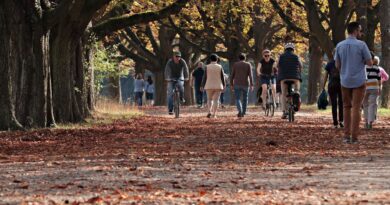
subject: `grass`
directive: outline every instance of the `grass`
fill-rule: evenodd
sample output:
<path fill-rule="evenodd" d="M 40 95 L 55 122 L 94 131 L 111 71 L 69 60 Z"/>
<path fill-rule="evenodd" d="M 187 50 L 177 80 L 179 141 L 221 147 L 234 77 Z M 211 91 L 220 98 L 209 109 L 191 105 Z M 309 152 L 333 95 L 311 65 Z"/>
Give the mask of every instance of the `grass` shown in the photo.
<path fill-rule="evenodd" d="M 322 114 L 331 114 L 331 107 L 332 106 L 328 105 L 326 110 L 318 110 L 317 105 L 318 104 L 306 105 L 308 104 L 303 104 L 302 103 L 301 108 L 302 111 L 311 112 Z M 390 118 L 390 109 L 388 108 L 379 108 L 378 111 L 378 115 L 379 117 L 383 117 Z"/>
<path fill-rule="evenodd" d="M 108 124 L 113 122 L 116 120 L 125 120 L 131 118 L 138 117 L 144 114 L 135 107 L 118 103 L 111 100 L 105 99 L 100 99 L 96 104 L 94 112 L 93 110 L 92 116 L 87 118 L 84 123 L 70 124 L 57 124 L 57 129 L 74 129 L 91 127 L 91 126 L 99 124 Z"/>

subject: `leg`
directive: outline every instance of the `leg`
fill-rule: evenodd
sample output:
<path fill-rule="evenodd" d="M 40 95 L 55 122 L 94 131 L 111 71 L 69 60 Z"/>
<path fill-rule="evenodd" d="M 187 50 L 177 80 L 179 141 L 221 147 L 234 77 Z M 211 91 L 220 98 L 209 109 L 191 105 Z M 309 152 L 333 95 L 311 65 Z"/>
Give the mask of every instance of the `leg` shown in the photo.
<path fill-rule="evenodd" d="M 167 97 L 168 111 L 171 112 L 173 111 L 173 82 L 168 82 L 167 85 Z"/>
<path fill-rule="evenodd" d="M 338 125 L 337 114 L 337 92 L 336 90 L 337 88 L 333 86 L 328 86 L 328 93 L 331 101 L 332 111 L 333 125 L 336 126 Z"/>
<path fill-rule="evenodd" d="M 365 93 L 366 86 L 364 85 L 358 88 L 352 89 L 352 113 L 351 117 L 352 117 L 351 121 L 351 125 L 352 131 L 351 130 L 352 135 L 352 139 L 354 139 L 356 140 L 359 134 L 359 125 L 361 118 L 361 108 Z"/>
<path fill-rule="evenodd" d="M 378 90 L 369 90 L 369 94 L 367 92 L 366 96 L 368 94 L 368 123 L 372 124 L 375 120 L 376 118 L 377 100 L 378 94 Z"/>
<path fill-rule="evenodd" d="M 344 118 L 345 127 L 344 130 L 344 134 L 346 137 L 350 137 L 351 135 L 351 117 L 352 99 L 352 89 L 351 89 L 343 87 L 341 89 L 342 93 L 343 103 L 343 110 L 345 115 Z"/>
<path fill-rule="evenodd" d="M 246 113 L 248 101 L 249 87 L 244 87 L 242 88 L 243 96 L 243 109 L 242 114 L 244 114 L 245 116 Z"/>
<path fill-rule="evenodd" d="M 286 111 L 286 98 L 288 91 L 287 92 L 288 87 L 287 86 L 284 82 L 286 81 L 284 80 L 282 80 L 281 83 L 281 108 L 284 113 L 286 113 L 287 109 Z"/>
<path fill-rule="evenodd" d="M 216 116 L 217 108 L 218 108 L 218 104 L 220 97 L 221 91 L 217 90 L 216 89 L 213 93 L 213 103 L 214 101 L 213 108 L 213 113 L 212 113 L 214 117 Z"/>
<path fill-rule="evenodd" d="M 206 90 L 208 98 L 207 97 L 207 102 L 208 114 L 211 114 L 212 112 L 212 97 L 211 99 L 212 94 L 212 90 Z"/>
<path fill-rule="evenodd" d="M 343 101 L 341 89 L 341 86 L 338 86 L 336 90 L 337 90 L 337 97 L 338 95 L 337 99 L 338 103 L 339 121 L 340 123 L 343 122 L 344 122 L 344 117 L 343 113 L 344 115 L 343 108 Z"/>
<path fill-rule="evenodd" d="M 184 99 L 184 82 L 183 81 L 179 81 L 177 82 L 178 84 L 180 95 L 180 100 Z"/>
<path fill-rule="evenodd" d="M 272 91 L 272 95 L 274 100 L 273 104 L 274 102 L 274 106 L 276 102 L 277 102 L 276 95 L 276 85 L 274 84 L 273 83 L 271 87 Z"/>
<path fill-rule="evenodd" d="M 199 86 L 195 86 L 194 88 L 196 100 L 196 102 L 198 106 L 201 105 L 201 96 L 202 92 L 200 91 L 200 87 Z"/>
<path fill-rule="evenodd" d="M 239 115 L 243 114 L 242 113 L 242 106 L 240 98 L 241 96 L 241 90 L 238 86 L 234 86 L 234 92 L 236 100 L 236 104 Z"/>
<path fill-rule="evenodd" d="M 267 91 L 267 84 L 262 84 L 261 86 L 262 90 L 262 96 L 261 94 L 262 101 L 262 105 L 264 109 L 266 106 L 267 101 L 266 103 Z"/>
<path fill-rule="evenodd" d="M 364 97 L 363 104 L 363 113 L 366 125 L 367 127 L 367 125 L 370 121 L 369 120 L 369 97 L 370 93 L 369 91 L 367 92 L 366 93 Z"/>

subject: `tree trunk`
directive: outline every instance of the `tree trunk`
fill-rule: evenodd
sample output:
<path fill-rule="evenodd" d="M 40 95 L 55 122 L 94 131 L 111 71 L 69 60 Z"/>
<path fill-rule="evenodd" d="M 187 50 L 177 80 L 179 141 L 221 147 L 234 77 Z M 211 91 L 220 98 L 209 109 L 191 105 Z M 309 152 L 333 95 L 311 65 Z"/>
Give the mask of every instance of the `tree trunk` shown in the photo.
<path fill-rule="evenodd" d="M 164 75 L 164 70 L 157 72 L 154 73 L 155 77 L 155 105 L 162 106 L 167 105 L 166 100 L 167 93 L 166 86 L 167 88 Z"/>
<path fill-rule="evenodd" d="M 387 73 L 390 73 L 390 3 L 388 0 L 382 1 L 384 0 L 381 1 L 380 12 L 380 19 L 381 31 L 382 53 L 382 65 L 384 69 L 385 69 Z M 385 82 L 383 86 L 382 97 L 382 101 L 381 106 L 387 108 L 389 107 L 390 93 L 390 85 L 388 80 L 387 82 Z"/>
<path fill-rule="evenodd" d="M 1 35 L 4 47 L 1 61 L 4 62 L 2 68 L 7 75 L 4 75 L 4 95 L 4 104 L 10 101 L 11 105 L 7 105 L 2 112 L 6 114 L 1 123 L 1 129 L 5 129 L 19 126 L 17 120 L 25 127 L 45 127 L 47 123 L 47 109 L 48 101 L 47 94 L 49 82 L 48 74 L 49 72 L 49 53 L 48 31 L 44 29 L 43 23 L 38 12 L 40 5 L 30 1 L 2 1 L 0 5 L 1 24 L 3 28 L 1 30 Z"/>
<path fill-rule="evenodd" d="M 307 103 L 309 104 L 313 104 L 316 102 L 318 94 L 321 81 L 321 72 L 323 57 L 323 53 L 319 45 L 315 39 L 310 37 L 309 42 L 309 57 L 310 61 L 309 66 L 308 87 L 308 99 Z"/>

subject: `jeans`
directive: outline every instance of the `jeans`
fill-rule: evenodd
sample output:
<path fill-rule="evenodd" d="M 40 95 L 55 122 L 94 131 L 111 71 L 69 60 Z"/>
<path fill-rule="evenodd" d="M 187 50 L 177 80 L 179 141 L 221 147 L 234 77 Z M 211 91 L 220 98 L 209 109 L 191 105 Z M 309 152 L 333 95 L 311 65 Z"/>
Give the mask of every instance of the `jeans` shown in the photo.
<path fill-rule="evenodd" d="M 204 96 L 202 90 L 201 92 L 200 87 L 199 85 L 195 85 L 195 93 L 196 101 L 197 105 L 202 106 L 203 104 L 203 100 Z"/>
<path fill-rule="evenodd" d="M 135 96 L 136 102 L 138 106 L 142 106 L 142 104 L 143 92 L 135 92 Z"/>
<path fill-rule="evenodd" d="M 372 89 L 370 90 L 366 90 L 366 94 L 365 95 L 363 104 L 364 110 L 364 116 L 366 123 L 371 123 L 375 121 L 376 119 L 378 103 L 378 97 L 379 92 L 378 89 Z"/>
<path fill-rule="evenodd" d="M 235 85 L 234 88 L 234 92 L 236 99 L 236 104 L 239 114 L 245 115 L 246 113 L 247 106 L 248 102 L 248 98 L 249 88 L 248 86 L 241 86 Z M 241 102 L 241 92 L 243 97 L 242 104 Z"/>
<path fill-rule="evenodd" d="M 341 86 L 339 85 L 332 85 L 328 86 L 328 93 L 331 101 L 332 111 L 333 124 L 336 125 L 337 125 L 341 122 L 343 122 L 343 103 L 341 90 Z M 338 117 L 337 115 L 338 113 Z"/>
<path fill-rule="evenodd" d="M 357 139 L 357 138 L 359 134 L 359 125 L 361 118 L 361 108 L 365 93 L 365 91 L 366 87 L 364 83 L 363 85 L 357 88 L 346 88 L 342 86 L 341 91 L 342 89 L 342 94 L 343 102 L 345 130 L 344 131 L 345 136 L 353 136 L 351 137 Z"/>
<path fill-rule="evenodd" d="M 220 97 L 220 102 L 222 106 L 224 103 L 224 92 L 221 92 Z"/>
<path fill-rule="evenodd" d="M 175 82 L 169 81 L 167 85 L 167 93 L 168 109 L 170 112 L 173 111 L 173 97 L 175 85 L 177 83 L 179 88 L 180 96 L 181 100 L 184 96 L 184 81 L 179 81 Z"/>

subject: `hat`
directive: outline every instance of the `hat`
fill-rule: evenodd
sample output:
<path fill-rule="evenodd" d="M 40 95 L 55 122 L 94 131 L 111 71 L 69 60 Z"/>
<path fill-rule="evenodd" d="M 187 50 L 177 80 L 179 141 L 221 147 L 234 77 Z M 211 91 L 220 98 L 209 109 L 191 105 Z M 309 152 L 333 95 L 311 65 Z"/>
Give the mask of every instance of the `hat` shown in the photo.
<path fill-rule="evenodd" d="M 294 43 L 286 43 L 284 47 L 285 49 L 292 48 L 290 49 L 295 49 L 295 47 Z"/>
<path fill-rule="evenodd" d="M 179 51 L 174 51 L 173 55 L 174 53 L 174 57 L 175 56 L 181 57 L 181 52 Z"/>

